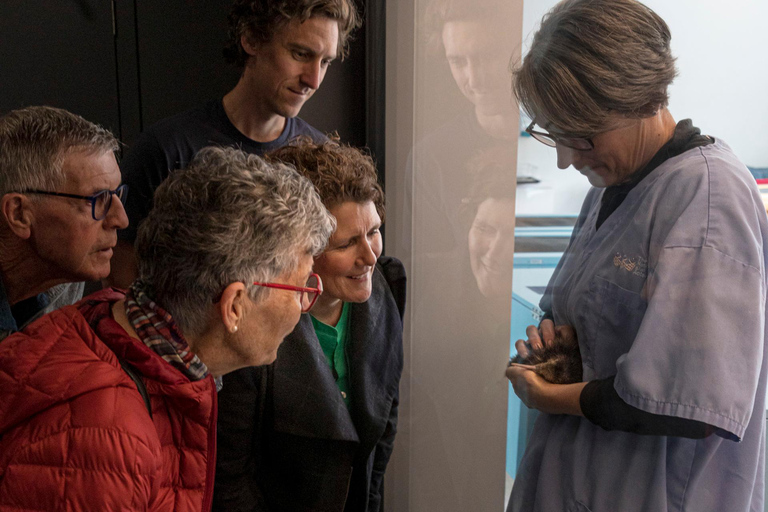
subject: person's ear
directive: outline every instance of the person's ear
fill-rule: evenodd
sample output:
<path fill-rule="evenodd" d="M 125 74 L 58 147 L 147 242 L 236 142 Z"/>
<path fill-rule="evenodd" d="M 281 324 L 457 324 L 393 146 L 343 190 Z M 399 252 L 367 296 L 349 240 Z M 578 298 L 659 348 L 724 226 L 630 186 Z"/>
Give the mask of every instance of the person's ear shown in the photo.
<path fill-rule="evenodd" d="M 31 234 L 34 217 L 29 198 L 23 194 L 17 193 L 7 193 L 0 198 L 0 215 L 12 233 L 18 237 L 25 240 L 30 238 Z"/>
<path fill-rule="evenodd" d="M 250 300 L 248 296 L 246 286 L 241 282 L 233 282 L 226 287 L 223 292 L 219 304 L 219 310 L 224 328 L 228 333 L 236 333 L 244 315 L 246 306 L 246 301 Z"/>
<path fill-rule="evenodd" d="M 247 31 L 242 34 L 240 39 L 240 43 L 245 53 L 252 57 L 256 56 L 259 52 L 260 48 L 259 44 Z"/>

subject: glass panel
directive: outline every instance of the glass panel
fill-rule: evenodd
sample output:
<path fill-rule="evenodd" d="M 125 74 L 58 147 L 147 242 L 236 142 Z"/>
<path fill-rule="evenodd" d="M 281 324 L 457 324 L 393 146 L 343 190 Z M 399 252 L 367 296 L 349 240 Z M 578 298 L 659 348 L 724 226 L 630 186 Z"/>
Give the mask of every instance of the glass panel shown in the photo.
<path fill-rule="evenodd" d="M 398 456 L 408 449 L 408 503 L 401 504 L 404 490 L 396 489 L 394 510 L 432 511 L 503 510 L 507 388 L 504 371 L 508 357 L 515 208 L 515 172 L 520 116 L 511 96 L 509 63 L 520 47 L 522 0 L 417 0 L 414 4 L 415 27 L 413 140 L 408 148 L 399 189 L 388 183 L 389 205 L 400 196 L 410 217 L 401 227 L 388 223 L 388 251 L 409 262 L 409 344 L 405 347 L 409 378 L 400 389 L 407 403 L 401 411 L 407 438 L 398 434 Z"/>
<path fill-rule="evenodd" d="M 557 152 L 523 133 L 531 119 L 519 119 L 510 92 L 509 56 L 516 63 L 544 14 L 556 3 L 551 0 L 502 1 L 416 0 L 388 3 L 387 131 L 387 192 L 389 209 L 386 252 L 404 259 L 409 273 L 409 295 L 398 441 L 387 474 L 385 508 L 390 511 L 503 510 L 535 417 L 520 403 L 503 377 L 504 363 L 518 338 L 525 338 L 525 327 L 540 322 L 539 300 L 566 247 L 590 183 L 574 168 L 558 169 Z M 670 90 L 670 111 L 677 121 L 690 117 L 703 133 L 723 138 L 768 190 L 768 100 L 763 91 L 768 74 L 762 53 L 768 45 L 768 32 L 763 30 L 768 4 L 739 0 L 733 2 L 648 0 L 646 4 L 660 14 L 670 26 L 679 73 Z"/>

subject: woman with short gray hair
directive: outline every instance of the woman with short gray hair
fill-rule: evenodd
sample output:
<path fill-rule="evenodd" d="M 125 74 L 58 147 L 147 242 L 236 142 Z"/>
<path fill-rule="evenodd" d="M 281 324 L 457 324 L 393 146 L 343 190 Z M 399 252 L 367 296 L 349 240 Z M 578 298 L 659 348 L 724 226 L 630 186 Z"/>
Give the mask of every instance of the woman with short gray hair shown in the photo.
<path fill-rule="evenodd" d="M 517 395 L 529 407 L 540 411 L 515 481 L 508 511 L 603 510 L 630 512 L 667 510 L 742 511 L 763 509 L 767 353 L 765 346 L 768 220 L 753 177 L 723 141 L 703 134 L 688 119 L 676 123 L 668 109 L 668 87 L 676 74 L 667 25 L 655 12 L 635 0 L 564 0 L 545 16 L 529 53 L 515 73 L 514 89 L 522 106 L 533 121 L 525 131 L 539 141 L 556 149 L 559 168 L 576 167 L 595 187 L 588 193 L 569 245 L 551 279 L 540 305 L 546 316 L 539 326 L 528 326 L 526 340 L 517 340 L 516 347 L 522 357 L 555 343 L 556 334 L 577 337 L 581 354 L 583 382 L 552 385 L 526 366 L 513 364 L 506 371 Z"/>
<path fill-rule="evenodd" d="M 198 153 L 190 167 L 174 178 L 173 186 L 158 188 L 148 220 L 140 226 L 136 244 L 140 283 L 154 290 L 154 298 L 174 312 L 174 316 L 186 333 L 199 334 L 206 326 L 205 312 L 213 298 L 232 282 L 269 282 L 281 275 L 295 270 L 304 256 L 320 254 L 336 224 L 322 205 L 309 180 L 301 179 L 293 168 L 279 163 L 267 163 L 262 159 L 237 150 L 206 147 Z M 260 286 L 247 286 L 248 295 L 257 302 L 269 295 L 271 289 Z"/>
<path fill-rule="evenodd" d="M 139 229 L 137 246 L 140 275 L 127 292 L 111 289 L 94 294 L 76 305 L 59 310 L 5 340 L 0 355 L 0 386 L 12 402 L 0 421 L 0 503 L 26 509 L 206 511 L 211 509 L 216 452 L 217 383 L 222 375 L 242 367 L 272 363 L 281 342 L 322 292 L 322 283 L 312 271 L 313 257 L 323 251 L 335 224 L 310 182 L 287 165 L 272 163 L 234 149 L 203 148 L 187 169 L 174 173 L 156 191 L 154 209 Z"/>

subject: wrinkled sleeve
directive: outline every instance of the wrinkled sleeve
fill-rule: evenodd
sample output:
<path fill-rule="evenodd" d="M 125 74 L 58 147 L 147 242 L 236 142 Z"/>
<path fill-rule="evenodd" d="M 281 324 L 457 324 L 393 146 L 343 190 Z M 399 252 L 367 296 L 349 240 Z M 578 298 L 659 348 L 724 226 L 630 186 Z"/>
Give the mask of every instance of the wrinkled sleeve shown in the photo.
<path fill-rule="evenodd" d="M 666 246 L 660 251 L 657 262 L 648 279 L 648 305 L 637 335 L 629 352 L 618 359 L 615 387 L 621 398 L 630 405 L 651 413 L 696 420 L 718 428 L 723 437 L 739 440 L 743 436 L 753 409 L 763 351 L 765 295 L 763 270 L 739 261 L 708 244 L 702 247 Z M 753 242 L 745 242 L 744 251 L 759 251 Z"/>
<path fill-rule="evenodd" d="M 580 395 L 580 406 L 585 417 L 591 422 L 608 431 L 617 430 L 645 435 L 685 437 L 691 439 L 702 439 L 714 433 L 715 429 L 704 423 L 684 418 L 652 414 L 629 405 L 620 398 L 614 387 L 615 376 L 609 378 L 589 381 L 583 389 Z"/>

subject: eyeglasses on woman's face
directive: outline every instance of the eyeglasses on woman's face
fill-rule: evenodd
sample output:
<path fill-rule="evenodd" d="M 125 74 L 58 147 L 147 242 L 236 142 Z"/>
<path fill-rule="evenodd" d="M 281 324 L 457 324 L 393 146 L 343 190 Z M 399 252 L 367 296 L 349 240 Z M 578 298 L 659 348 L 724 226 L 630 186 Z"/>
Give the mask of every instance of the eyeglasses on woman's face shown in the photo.
<path fill-rule="evenodd" d="M 127 198 L 128 188 L 128 184 L 122 184 L 114 190 L 102 190 L 93 195 L 89 196 L 38 190 L 28 190 L 21 192 L 25 194 L 36 194 L 70 198 L 86 200 L 90 203 L 93 219 L 97 221 L 103 220 L 107 215 L 111 207 L 113 196 L 117 196 L 120 201 L 124 205 Z"/>
<path fill-rule="evenodd" d="M 308 279 L 305 287 L 300 287 L 278 283 L 269 283 L 253 282 L 253 285 L 284 290 L 294 291 L 300 293 L 300 300 L 303 314 L 309 311 L 323 291 L 322 281 L 317 273 L 311 273 Z"/>
<path fill-rule="evenodd" d="M 525 132 L 532 136 L 536 140 L 550 147 L 557 147 L 558 145 L 581 151 L 590 151 L 595 147 L 591 138 L 556 136 L 547 132 L 534 130 L 535 120 L 526 128 Z"/>

